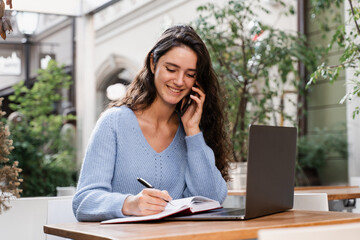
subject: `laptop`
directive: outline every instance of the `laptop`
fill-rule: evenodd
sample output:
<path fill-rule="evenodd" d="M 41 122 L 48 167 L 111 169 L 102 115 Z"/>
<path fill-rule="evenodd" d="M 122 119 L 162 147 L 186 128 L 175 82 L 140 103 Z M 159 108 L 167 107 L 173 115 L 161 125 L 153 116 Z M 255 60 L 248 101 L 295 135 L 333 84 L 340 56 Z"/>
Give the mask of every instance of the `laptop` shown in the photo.
<path fill-rule="evenodd" d="M 297 129 L 294 127 L 281 127 L 273 126 L 251 125 L 249 130 L 248 149 L 248 162 L 246 196 L 245 209 L 233 208 L 223 208 L 187 216 L 170 217 L 165 220 L 244 220 L 281 212 L 293 208 L 296 151 Z"/>

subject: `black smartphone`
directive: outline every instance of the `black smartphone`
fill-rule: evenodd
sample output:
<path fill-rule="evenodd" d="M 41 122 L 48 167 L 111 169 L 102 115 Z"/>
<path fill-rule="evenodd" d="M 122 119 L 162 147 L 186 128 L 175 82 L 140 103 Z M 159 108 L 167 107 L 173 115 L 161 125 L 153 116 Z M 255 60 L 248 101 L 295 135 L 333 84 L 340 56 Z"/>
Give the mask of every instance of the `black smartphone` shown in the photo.
<path fill-rule="evenodd" d="M 189 94 L 182 99 L 177 105 L 176 107 L 176 111 L 178 112 L 180 116 L 184 116 L 183 115 L 191 104 L 192 102 L 192 98 L 191 100 L 190 95 L 200 96 L 196 93 L 197 92 L 191 91 L 190 94 Z M 196 83 L 194 86 L 195 87 L 197 87 Z"/>

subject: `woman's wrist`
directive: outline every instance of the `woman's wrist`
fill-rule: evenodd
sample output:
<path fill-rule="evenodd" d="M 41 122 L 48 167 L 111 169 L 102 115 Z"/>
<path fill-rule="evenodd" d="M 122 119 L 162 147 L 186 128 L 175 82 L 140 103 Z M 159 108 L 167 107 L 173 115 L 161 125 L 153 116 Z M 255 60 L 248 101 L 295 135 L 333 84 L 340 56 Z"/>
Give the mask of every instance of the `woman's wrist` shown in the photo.
<path fill-rule="evenodd" d="M 122 211 L 123 215 L 128 216 L 133 215 L 133 211 L 132 208 L 134 200 L 134 197 L 136 196 L 131 195 L 129 196 L 125 199 L 122 209 Z"/>
<path fill-rule="evenodd" d="M 186 128 L 184 129 L 186 134 L 186 136 L 192 136 L 197 134 L 201 132 L 199 127 L 195 127 L 193 128 Z"/>

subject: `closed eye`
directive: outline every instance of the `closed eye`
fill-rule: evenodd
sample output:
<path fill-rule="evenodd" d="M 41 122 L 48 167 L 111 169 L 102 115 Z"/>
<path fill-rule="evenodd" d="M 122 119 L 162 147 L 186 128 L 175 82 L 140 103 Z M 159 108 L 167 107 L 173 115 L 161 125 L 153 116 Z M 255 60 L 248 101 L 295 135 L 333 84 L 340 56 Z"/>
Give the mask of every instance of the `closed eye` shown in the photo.
<path fill-rule="evenodd" d="M 169 69 L 171 68 L 166 67 L 166 70 L 170 72 L 175 72 L 175 70 L 173 69 Z"/>
<path fill-rule="evenodd" d="M 187 74 L 187 76 L 191 78 L 195 78 L 196 74 Z"/>

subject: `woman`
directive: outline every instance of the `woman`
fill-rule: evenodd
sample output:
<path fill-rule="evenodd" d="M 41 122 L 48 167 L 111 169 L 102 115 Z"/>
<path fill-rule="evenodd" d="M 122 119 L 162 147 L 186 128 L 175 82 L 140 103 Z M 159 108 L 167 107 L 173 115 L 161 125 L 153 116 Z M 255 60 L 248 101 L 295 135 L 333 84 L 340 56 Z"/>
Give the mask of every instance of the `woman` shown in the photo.
<path fill-rule="evenodd" d="M 169 200 L 199 195 L 223 202 L 227 194 L 228 163 L 232 155 L 230 145 L 225 132 L 225 123 L 223 113 L 224 106 L 220 98 L 220 88 L 210 60 L 209 54 L 204 43 L 190 26 L 181 25 L 172 27 L 165 31 L 158 42 L 148 54 L 143 68 L 130 86 L 125 97 L 121 100 L 112 103 L 99 119 L 92 134 L 86 153 L 79 180 L 77 192 L 73 201 L 73 209 L 78 221 L 95 221 L 132 215 L 141 216 L 162 212 Z M 155 187 L 146 188 L 137 181 L 138 177 L 145 179 Z"/>

